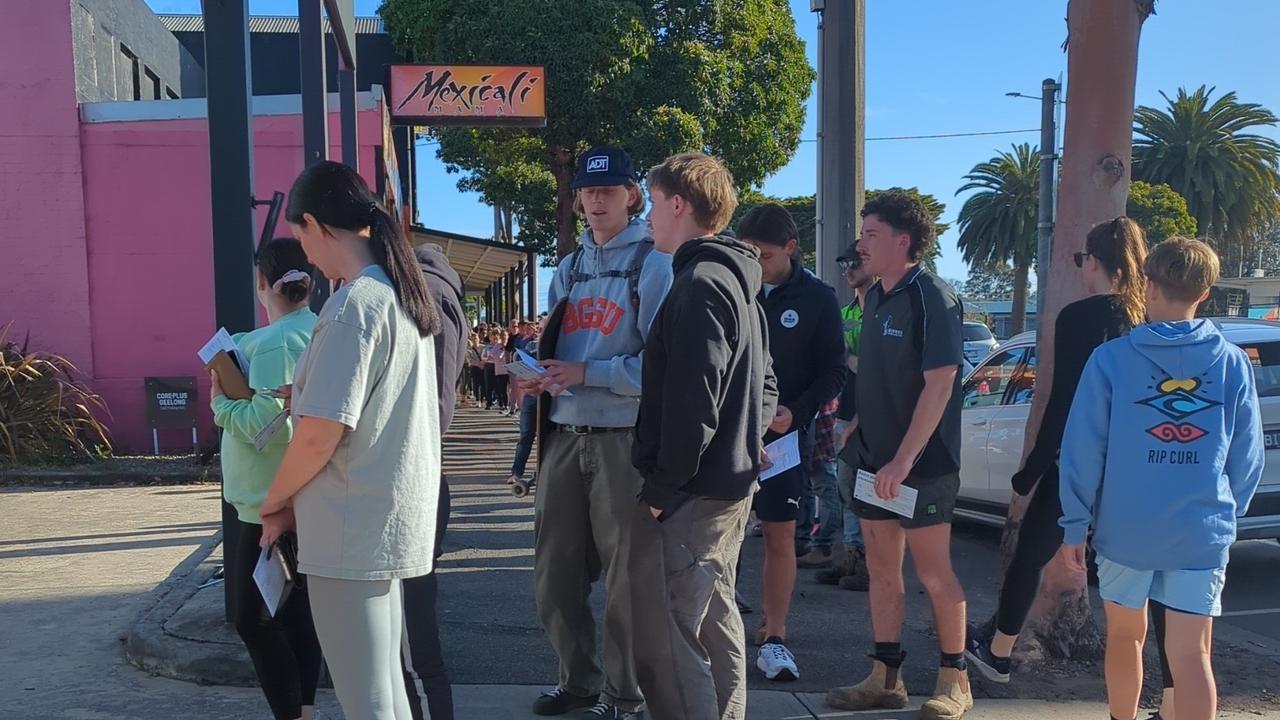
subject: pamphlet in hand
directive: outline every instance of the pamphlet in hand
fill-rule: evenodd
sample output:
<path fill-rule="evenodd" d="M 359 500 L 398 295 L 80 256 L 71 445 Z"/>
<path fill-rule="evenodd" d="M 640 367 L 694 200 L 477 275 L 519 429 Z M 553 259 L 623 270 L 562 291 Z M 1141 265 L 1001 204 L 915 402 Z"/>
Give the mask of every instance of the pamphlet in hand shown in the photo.
<path fill-rule="evenodd" d="M 865 470 L 858 470 L 854 490 L 854 497 L 862 502 L 883 508 L 907 518 L 913 517 L 917 499 L 917 491 L 913 488 L 901 484 L 898 489 L 898 495 L 892 500 L 881 499 L 875 492 L 875 475 Z"/>
<path fill-rule="evenodd" d="M 793 431 L 766 446 L 765 451 L 771 463 L 771 467 L 762 471 L 760 475 L 760 481 L 765 481 L 785 471 L 798 466 L 801 460 L 798 436 L 798 431 Z"/>
<path fill-rule="evenodd" d="M 290 589 L 287 575 L 283 562 L 279 559 L 278 552 L 274 547 L 269 549 L 265 548 L 261 550 L 259 559 L 253 573 L 253 577 L 268 610 L 274 618 L 280 606 L 286 598 Z"/>
<path fill-rule="evenodd" d="M 213 370 L 217 372 L 223 391 L 228 398 L 235 400 L 251 399 L 253 394 L 246 381 L 249 371 L 248 364 L 243 355 L 238 350 L 230 334 L 222 327 L 197 353 L 204 366 L 206 371 Z"/>
<path fill-rule="evenodd" d="M 545 374 L 546 370 L 535 358 L 519 348 L 515 349 L 516 359 L 506 364 L 506 368 L 509 374 L 525 381 L 530 381 L 539 379 L 541 375 Z M 563 396 L 572 396 L 571 392 L 566 389 L 558 393 Z"/>

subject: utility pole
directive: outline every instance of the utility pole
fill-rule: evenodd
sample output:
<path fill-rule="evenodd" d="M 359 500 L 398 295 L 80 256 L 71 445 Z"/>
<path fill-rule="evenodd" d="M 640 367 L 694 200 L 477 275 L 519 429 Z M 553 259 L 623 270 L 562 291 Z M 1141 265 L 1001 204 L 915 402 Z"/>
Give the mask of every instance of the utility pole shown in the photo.
<path fill-rule="evenodd" d="M 865 0 L 811 0 L 811 10 L 820 13 L 818 60 L 818 174 L 816 207 L 817 273 L 823 281 L 833 286 L 842 304 L 849 303 L 852 294 L 835 260 L 858 235 L 865 188 L 864 154 L 865 138 Z"/>
<path fill-rule="evenodd" d="M 1052 79 L 1045 79 L 1042 83 L 1041 103 L 1042 109 L 1040 151 L 1040 176 L 1039 193 L 1036 276 L 1037 288 L 1037 318 L 1042 317 L 1042 310 L 1046 307 L 1050 261 L 1052 253 L 1052 243 L 1055 224 L 1054 212 L 1055 186 L 1057 178 L 1056 119 L 1057 96 L 1061 86 Z"/>

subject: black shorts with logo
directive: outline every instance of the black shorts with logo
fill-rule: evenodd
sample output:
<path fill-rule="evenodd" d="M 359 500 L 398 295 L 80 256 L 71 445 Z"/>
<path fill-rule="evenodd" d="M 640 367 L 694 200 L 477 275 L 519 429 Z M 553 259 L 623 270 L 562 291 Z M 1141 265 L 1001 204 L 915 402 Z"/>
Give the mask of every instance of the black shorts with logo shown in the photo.
<path fill-rule="evenodd" d="M 802 465 L 785 471 L 770 478 L 759 482 L 759 488 L 754 496 L 752 508 L 758 519 L 764 522 L 785 522 L 798 521 L 802 496 L 805 490 L 806 477 Z"/>
<path fill-rule="evenodd" d="M 864 520 L 877 521 L 897 520 L 903 528 L 910 529 L 928 527 L 952 522 L 960 484 L 959 472 L 935 477 L 908 477 L 903 484 L 917 490 L 917 500 L 913 518 L 906 518 L 889 510 L 854 499 L 850 502 L 851 508 L 857 517 Z"/>

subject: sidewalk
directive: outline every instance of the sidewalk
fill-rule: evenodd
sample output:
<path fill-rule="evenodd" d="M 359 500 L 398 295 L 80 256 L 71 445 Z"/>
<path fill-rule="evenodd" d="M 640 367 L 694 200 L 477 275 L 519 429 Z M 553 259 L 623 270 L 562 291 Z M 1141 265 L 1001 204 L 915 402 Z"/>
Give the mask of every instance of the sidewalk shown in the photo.
<path fill-rule="evenodd" d="M 262 720 L 267 710 L 257 688 L 202 683 L 252 683 L 251 666 L 236 636 L 221 620 L 222 586 L 197 589 L 213 571 L 219 556 L 217 487 L 205 485 L 185 487 L 0 489 L 0 628 L 0 720 L 88 719 L 99 720 L 159 720 L 177 717 Z M 531 701 L 555 680 L 555 662 L 534 614 L 531 575 L 532 500 L 511 498 L 502 481 L 510 461 L 516 422 L 492 413 L 462 410 L 446 450 L 446 467 L 456 499 L 441 571 L 441 622 L 460 720 L 526 720 Z M 801 681 L 785 686 L 767 682 L 752 668 L 748 717 L 752 720 L 827 718 L 915 718 L 914 711 L 838 713 L 822 708 L 825 688 L 851 682 L 865 668 L 862 649 L 868 646 L 865 595 L 816 586 L 801 572 L 790 631 L 802 671 Z M 1066 720 L 1107 717 L 1098 687 L 1076 687 L 1074 696 L 1039 695 L 1072 701 L 979 699 L 972 719 L 1055 718 Z M 927 600 L 915 585 L 908 585 L 908 624 L 902 640 L 913 656 L 905 669 L 908 687 L 918 693 L 930 690 L 936 654 L 929 628 Z M 990 611 L 991 599 L 977 590 L 989 584 L 996 542 L 984 536 L 961 532 L 955 547 L 975 618 Z M 754 538 L 745 551 L 742 591 L 752 603 L 758 596 L 759 540 Z M 323 720 L 342 718 L 332 691 L 322 691 L 318 704 Z M 1222 718 L 1280 718 L 1280 709 L 1255 704 L 1256 713 L 1221 713 Z M 1278 676 L 1262 655 L 1249 655 L 1259 676 Z M 140 671 L 125 660 L 126 652 L 150 670 L 188 679 L 184 682 Z M 1008 687 L 1011 693 L 1041 686 L 1029 677 Z M 1241 701 L 1224 677 L 1224 702 Z M 759 614 L 745 618 L 751 630 Z"/>

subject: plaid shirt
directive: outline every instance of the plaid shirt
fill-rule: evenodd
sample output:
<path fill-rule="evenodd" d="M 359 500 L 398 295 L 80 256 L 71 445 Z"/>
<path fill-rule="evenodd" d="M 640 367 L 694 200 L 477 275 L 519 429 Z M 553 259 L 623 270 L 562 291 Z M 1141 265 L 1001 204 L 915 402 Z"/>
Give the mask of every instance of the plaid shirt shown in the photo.
<path fill-rule="evenodd" d="M 813 450 L 810 454 L 809 470 L 819 472 L 823 470 L 822 463 L 834 461 L 837 456 L 836 413 L 839 406 L 839 399 L 835 398 L 821 408 L 815 421 L 815 438 Z"/>

